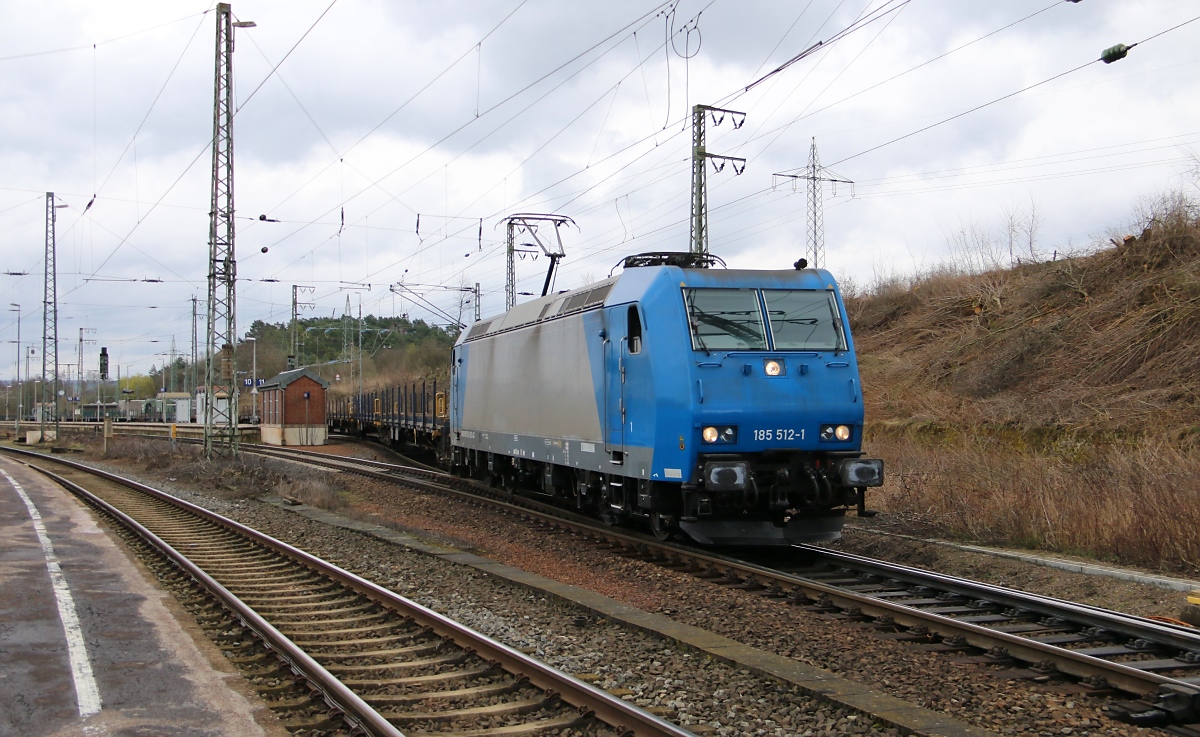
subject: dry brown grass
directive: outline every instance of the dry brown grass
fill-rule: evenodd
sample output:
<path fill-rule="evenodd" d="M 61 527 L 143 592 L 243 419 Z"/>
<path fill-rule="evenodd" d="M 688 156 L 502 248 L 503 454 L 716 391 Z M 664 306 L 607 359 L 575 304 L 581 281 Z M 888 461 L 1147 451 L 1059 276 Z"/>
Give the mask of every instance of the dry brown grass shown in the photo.
<path fill-rule="evenodd" d="M 870 416 L 877 418 L 927 417 L 956 423 L 981 421 L 1139 432 L 1200 427 L 1200 220 L 1193 205 L 1171 198 L 1147 215 L 1141 235 L 1097 253 L 964 276 L 943 270 L 904 284 L 889 283 L 848 304 L 862 362 Z"/>
<path fill-rule="evenodd" d="M 997 545 L 1047 550 L 1172 571 L 1200 572 L 1200 506 L 1193 480 L 1200 478 L 1200 457 L 1155 440 L 1131 446 L 1112 445 L 1064 447 L 1061 454 L 1032 453 L 986 439 L 930 444 L 908 438 L 889 437 L 872 441 L 870 451 L 889 460 L 889 483 L 874 496 L 873 503 L 893 515 L 911 532 L 939 535 Z"/>
<path fill-rule="evenodd" d="M 107 458 L 121 462 L 130 462 L 157 476 L 169 479 L 185 478 L 198 479 L 212 493 L 227 498 L 251 498 L 273 493 L 283 494 L 312 505 L 336 510 L 345 507 L 343 496 L 349 491 L 336 474 L 306 468 L 299 470 L 294 465 L 244 452 L 233 459 L 204 460 L 200 446 L 189 444 L 172 444 L 165 439 L 152 438 L 116 437 L 110 443 Z"/>
<path fill-rule="evenodd" d="M 872 451 L 888 460 L 892 480 L 879 497 L 883 505 L 924 531 L 993 543 L 1044 548 L 1175 570 L 1200 570 L 1200 496 L 1193 485 L 1200 476 L 1200 281 L 1200 215 L 1194 202 L 1171 195 L 1146 210 L 1137 236 L 1091 254 L 974 273 L 948 268 L 913 279 L 893 279 L 848 302 L 863 374 Z"/>
<path fill-rule="evenodd" d="M 312 476 L 282 479 L 276 484 L 275 491 L 278 495 L 292 498 L 305 504 L 333 511 L 343 510 L 348 506 L 345 487 L 331 479 L 329 474 L 318 473 Z"/>

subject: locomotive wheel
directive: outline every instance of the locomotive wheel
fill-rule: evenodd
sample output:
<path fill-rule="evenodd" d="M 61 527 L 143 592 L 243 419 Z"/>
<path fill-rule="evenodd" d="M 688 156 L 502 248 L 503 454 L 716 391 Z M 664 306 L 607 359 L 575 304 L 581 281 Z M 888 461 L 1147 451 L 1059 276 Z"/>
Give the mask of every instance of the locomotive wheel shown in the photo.
<path fill-rule="evenodd" d="M 651 529 L 656 539 L 665 541 L 671 539 L 675 534 L 678 529 L 678 520 L 676 515 L 666 514 L 658 512 L 651 512 L 649 516 Z"/>
<path fill-rule="evenodd" d="M 612 508 L 612 496 L 610 490 L 604 489 L 597 496 L 595 502 L 595 515 L 607 526 L 614 526 L 620 523 L 621 513 L 617 510 Z"/>

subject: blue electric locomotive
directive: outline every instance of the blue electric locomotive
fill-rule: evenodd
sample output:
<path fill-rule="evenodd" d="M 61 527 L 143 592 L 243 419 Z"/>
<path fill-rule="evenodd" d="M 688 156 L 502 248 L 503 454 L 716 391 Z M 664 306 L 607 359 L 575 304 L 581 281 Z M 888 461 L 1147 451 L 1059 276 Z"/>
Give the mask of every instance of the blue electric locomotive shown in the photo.
<path fill-rule="evenodd" d="M 865 489 L 883 483 L 883 461 L 862 458 L 863 403 L 854 349 L 837 284 L 827 270 L 756 271 L 709 268 L 717 260 L 688 254 L 646 254 L 627 258 L 621 275 L 580 289 L 527 302 L 502 315 L 477 322 L 461 335 L 453 350 L 449 414 L 450 460 L 457 472 L 487 478 L 516 492 L 529 491 L 554 497 L 613 522 L 644 517 L 660 538 L 681 532 L 704 545 L 780 545 L 838 538 L 848 507 L 865 513 Z"/>

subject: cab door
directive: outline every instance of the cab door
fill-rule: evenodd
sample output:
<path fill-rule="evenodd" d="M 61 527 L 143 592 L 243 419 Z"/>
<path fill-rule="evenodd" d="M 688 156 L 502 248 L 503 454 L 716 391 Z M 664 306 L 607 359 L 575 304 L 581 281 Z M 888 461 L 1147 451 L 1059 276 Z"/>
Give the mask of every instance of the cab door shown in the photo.
<path fill-rule="evenodd" d="M 623 317 L 625 310 L 624 306 L 605 311 L 607 325 L 604 346 L 605 396 L 605 431 L 606 449 L 612 458 L 615 453 L 624 453 L 625 445 L 625 417 L 627 410 L 625 402 L 626 360 L 628 349 Z"/>

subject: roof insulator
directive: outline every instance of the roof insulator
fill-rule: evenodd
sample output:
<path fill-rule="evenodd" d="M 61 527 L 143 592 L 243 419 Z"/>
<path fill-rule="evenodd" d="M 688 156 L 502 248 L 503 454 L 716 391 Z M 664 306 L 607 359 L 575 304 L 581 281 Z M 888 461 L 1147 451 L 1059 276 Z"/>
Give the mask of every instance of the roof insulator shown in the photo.
<path fill-rule="evenodd" d="M 1104 50 L 1101 55 L 1100 60 L 1107 64 L 1109 64 L 1121 59 L 1125 58 L 1130 48 L 1124 44 L 1118 44 Z"/>

